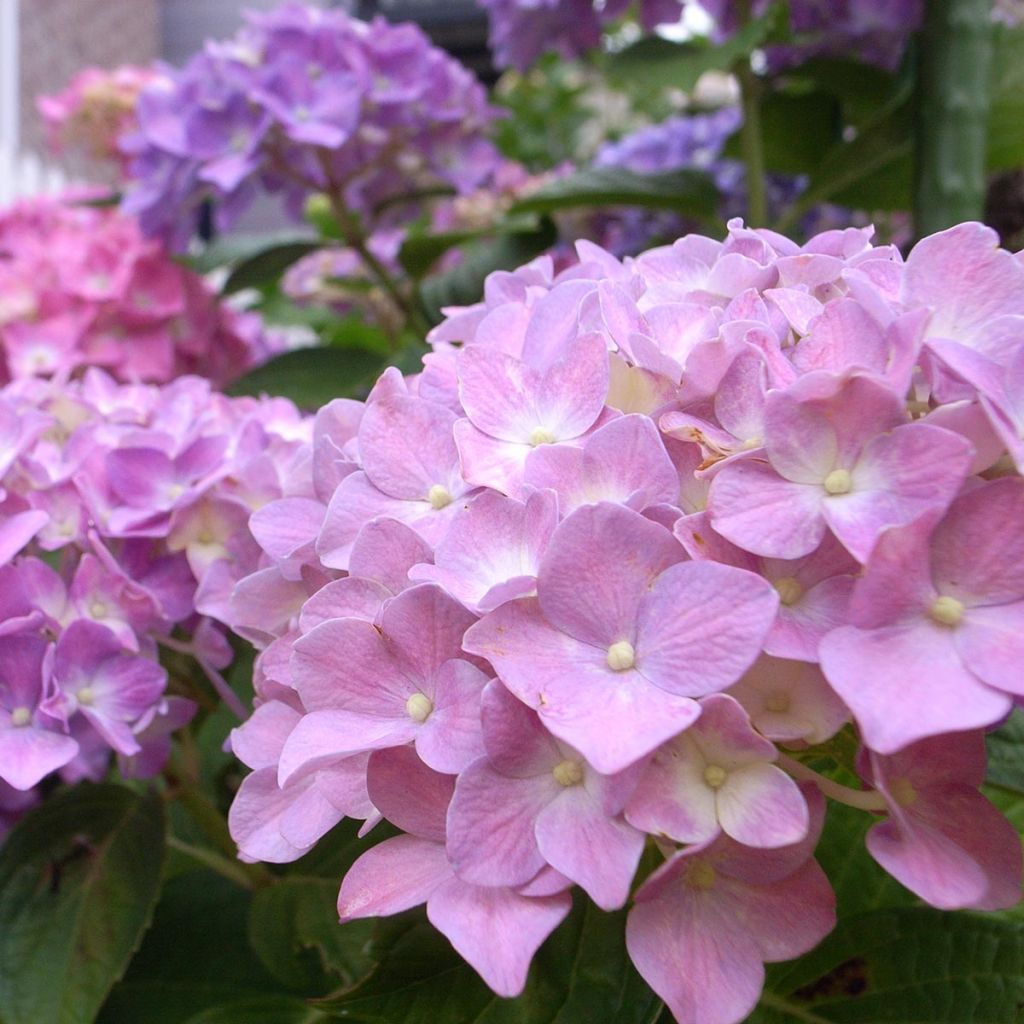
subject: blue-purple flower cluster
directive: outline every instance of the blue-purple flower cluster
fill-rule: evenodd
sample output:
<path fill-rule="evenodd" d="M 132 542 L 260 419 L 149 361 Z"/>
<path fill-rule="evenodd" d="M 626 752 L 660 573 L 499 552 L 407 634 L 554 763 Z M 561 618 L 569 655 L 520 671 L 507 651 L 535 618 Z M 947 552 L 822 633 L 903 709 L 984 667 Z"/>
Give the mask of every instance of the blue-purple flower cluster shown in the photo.
<path fill-rule="evenodd" d="M 441 187 L 461 192 L 474 189 L 493 167 L 497 154 L 484 132 L 496 114 L 475 76 L 431 43 L 415 25 L 359 21 L 343 13 L 288 3 L 270 13 L 249 13 L 245 27 L 229 41 L 209 44 L 184 67 L 141 93 L 138 110 L 139 131 L 121 141 L 131 156 L 131 182 L 124 207 L 138 216 L 145 231 L 181 247 L 193 234 L 198 209 L 206 198 L 214 198 L 217 227 L 229 227 L 262 189 L 281 194 L 289 210 L 298 216 L 308 195 L 324 191 L 343 198 L 346 209 L 377 226 L 379 208 L 403 197 Z"/>
<path fill-rule="evenodd" d="M 491 44 L 499 66 L 526 69 L 544 52 L 554 51 L 571 58 L 596 48 L 606 26 L 634 9 L 645 30 L 679 21 L 686 6 L 694 0 L 642 0 L 636 5 L 627 0 L 607 0 L 602 4 L 591 0 L 477 0 L 489 12 Z M 769 62 L 778 68 L 814 56 L 853 56 L 867 63 L 889 68 L 898 65 L 910 34 L 918 28 L 923 12 L 923 0 L 791 0 L 789 7 L 790 28 L 794 44 L 770 48 Z M 701 0 L 700 5 L 715 21 L 715 38 L 722 39 L 734 34 L 738 26 L 742 6 L 735 0 Z M 764 15 L 772 0 L 754 0 L 752 15 Z"/>

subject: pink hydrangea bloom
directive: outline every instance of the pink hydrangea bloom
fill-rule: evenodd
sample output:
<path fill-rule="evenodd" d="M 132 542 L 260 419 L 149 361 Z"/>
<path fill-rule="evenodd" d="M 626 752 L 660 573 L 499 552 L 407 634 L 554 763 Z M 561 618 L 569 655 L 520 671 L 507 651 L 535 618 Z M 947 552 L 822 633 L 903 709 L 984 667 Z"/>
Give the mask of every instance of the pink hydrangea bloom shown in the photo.
<path fill-rule="evenodd" d="M 94 67 L 82 69 L 60 93 L 38 97 L 37 107 L 44 120 L 51 149 L 59 153 L 69 149 L 81 151 L 94 158 L 120 163 L 123 159 L 119 145 L 119 138 L 137 127 L 135 109 L 139 93 L 162 78 L 161 73 L 155 69 L 125 65 L 110 70 Z"/>
<path fill-rule="evenodd" d="M 232 697 L 218 673 L 232 659 L 224 628 L 211 617 L 225 614 L 233 584 L 262 567 L 263 552 L 247 529 L 248 518 L 264 501 L 305 497 L 310 474 L 301 472 L 313 424 L 283 400 L 230 399 L 213 391 L 208 381 L 186 376 L 167 386 L 122 385 L 95 368 L 80 378 L 62 382 L 30 377 L 0 388 L 0 782 L 26 798 L 4 798 L 3 815 L 18 813 L 33 802 L 37 785 L 56 773 L 66 781 L 105 777 L 113 754 L 127 777 L 150 777 L 160 772 L 169 752 L 170 734 L 193 718 L 195 702 L 167 693 L 167 673 L 160 663 L 161 647 L 191 656 L 227 699 Z"/>
<path fill-rule="evenodd" d="M 158 243 L 144 238 L 134 220 L 111 209 L 87 205 L 69 198 L 26 200 L 0 214 L 0 382 L 34 375 L 64 378 L 99 365 L 121 381 L 165 382 L 184 374 L 198 374 L 223 385 L 282 349 L 284 339 L 265 331 L 258 317 L 223 304 L 202 278 L 171 258 Z"/>
<path fill-rule="evenodd" d="M 765 963 L 803 954 L 833 926 L 833 894 L 812 856 L 827 795 L 878 814 L 867 843 L 878 863 L 935 906 L 1007 907 L 1019 897 L 1021 866 L 1001 814 L 976 791 L 983 773 L 980 729 L 996 726 L 1021 697 L 1024 486 L 1014 466 L 1024 332 L 1014 335 L 1024 264 L 994 250 L 986 228 L 968 224 L 923 241 L 906 260 L 861 229 L 828 231 L 803 244 L 732 221 L 724 242 L 693 235 L 626 261 L 580 242 L 577 262 L 557 272 L 550 258 L 489 278 L 480 304 L 447 312 L 418 376 L 387 370 L 363 403 L 335 401 L 319 412 L 297 481 L 252 517 L 258 564 L 217 607 L 222 618 L 258 644 L 255 714 L 232 735 L 235 752 L 251 768 L 231 815 L 243 857 L 294 860 L 345 814 L 373 827 L 383 816 L 403 833 L 364 853 L 341 884 L 343 918 L 392 913 L 425 901 L 428 916 L 499 994 L 520 992 L 534 950 L 564 914 L 571 884 L 608 909 L 628 904 L 643 846 L 665 859 L 633 894 L 626 940 L 636 966 L 681 1022 L 737 1024 L 757 1002 Z M 168 451 L 132 529 L 157 529 L 170 494 L 204 485 L 202 451 Z M 850 746 L 859 743 L 862 790 L 813 773 L 805 762 Z M 110 522 L 144 487 L 114 480 L 99 497 Z M 950 248 L 960 253 L 957 274 L 944 272 Z"/>

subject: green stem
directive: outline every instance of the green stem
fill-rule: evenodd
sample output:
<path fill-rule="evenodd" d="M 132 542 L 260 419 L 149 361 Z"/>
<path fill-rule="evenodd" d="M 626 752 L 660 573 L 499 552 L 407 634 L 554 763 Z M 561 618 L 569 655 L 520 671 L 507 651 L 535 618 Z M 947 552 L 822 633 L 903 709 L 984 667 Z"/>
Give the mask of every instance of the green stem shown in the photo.
<path fill-rule="evenodd" d="M 740 144 L 746 171 L 747 205 L 749 225 L 755 227 L 766 227 L 768 222 L 768 212 L 763 132 L 761 113 L 762 84 L 752 68 L 749 56 L 744 55 L 734 64 L 732 71 L 740 86 L 743 121 L 740 132 Z M 751 0 L 741 0 L 739 6 L 740 28 L 749 21 L 751 16 Z"/>
<path fill-rule="evenodd" d="M 215 849 L 214 855 L 228 860 L 247 876 L 253 888 L 273 881 L 273 876 L 264 866 L 257 864 L 245 864 L 237 860 L 238 852 L 223 816 L 207 795 L 200 789 L 177 748 L 173 748 L 163 773 L 168 784 L 167 796 L 180 804 Z"/>
<path fill-rule="evenodd" d="M 767 990 L 763 990 L 758 1003 L 767 1008 L 778 1011 L 807 1024 L 831 1024 L 828 1020 Z"/>
<path fill-rule="evenodd" d="M 917 115 L 914 219 L 918 238 L 966 220 L 982 218 L 986 186 L 986 144 L 991 92 L 991 71 L 993 51 L 993 29 L 990 0 L 927 0 L 917 87 L 918 106 Z"/>
<path fill-rule="evenodd" d="M 346 244 L 358 254 L 366 268 L 405 316 L 407 324 L 413 331 L 424 338 L 430 329 L 430 324 L 414 302 L 403 290 L 387 269 L 370 250 L 359 224 L 345 206 L 340 189 L 331 182 L 329 164 L 325 159 L 322 164 L 328 180 L 327 196 L 333 214 Z"/>
<path fill-rule="evenodd" d="M 780 753 L 777 764 L 794 779 L 813 782 L 825 796 L 851 807 L 873 812 L 886 811 L 888 806 L 883 795 L 875 790 L 855 790 L 832 780 L 790 757 Z"/>
<path fill-rule="evenodd" d="M 211 849 L 190 844 L 172 836 L 168 839 L 169 847 L 240 886 L 250 890 L 256 888 L 256 881 L 246 869 L 249 866 L 235 860 L 231 860 Z"/>

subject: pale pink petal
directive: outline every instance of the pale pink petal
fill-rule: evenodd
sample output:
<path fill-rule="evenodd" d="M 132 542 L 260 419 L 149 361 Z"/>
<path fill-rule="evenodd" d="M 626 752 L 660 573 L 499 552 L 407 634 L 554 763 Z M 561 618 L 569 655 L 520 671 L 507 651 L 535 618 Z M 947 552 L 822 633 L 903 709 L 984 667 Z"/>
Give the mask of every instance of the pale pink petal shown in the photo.
<path fill-rule="evenodd" d="M 748 459 L 725 467 L 714 477 L 708 498 L 708 510 L 713 528 L 724 537 L 748 551 L 770 557 L 791 559 L 809 554 L 819 546 L 827 531 L 822 512 L 825 494 L 820 478 L 814 483 L 794 483 L 781 477 L 769 466 Z"/>
<path fill-rule="evenodd" d="M 511 998 L 521 994 L 534 953 L 567 915 L 571 907 L 571 897 L 566 893 L 542 897 L 527 897 L 507 888 L 472 886 L 455 879 L 441 885 L 429 898 L 427 912 L 430 922 L 449 939 L 454 947 L 480 974 L 489 987 L 500 996 Z"/>
<path fill-rule="evenodd" d="M 764 579 L 747 571 L 711 562 L 687 562 L 671 567 L 661 574 L 640 605 L 640 623 L 635 643 L 637 670 L 654 684 L 670 693 L 695 697 L 725 689 L 740 677 L 757 657 L 778 609 L 778 594 Z"/>
<path fill-rule="evenodd" d="M 341 922 L 360 918 L 392 915 L 424 903 L 440 885 L 451 877 L 451 870 L 446 858 L 443 844 L 407 835 L 388 839 L 362 854 L 347 871 L 339 892 L 337 908 Z"/>
<path fill-rule="evenodd" d="M 568 878 L 579 884 L 602 909 L 614 910 L 624 905 L 629 895 L 630 886 L 644 847 L 644 835 L 621 819 L 608 817 L 581 785 L 567 788 L 541 811 L 537 819 L 535 833 L 540 851 L 546 861 Z"/>
<path fill-rule="evenodd" d="M 786 846 L 800 841 L 807 833 L 809 820 L 806 802 L 795 782 L 781 769 L 764 761 L 741 766 L 728 774 L 725 782 L 717 792 L 717 814 L 724 832 L 745 845 L 768 848 Z"/>
<path fill-rule="evenodd" d="M 1009 697 L 981 683 L 959 660 L 949 628 L 925 621 L 871 630 L 843 627 L 828 634 L 821 644 L 821 666 L 831 686 L 853 711 L 866 743 L 879 753 L 888 754 L 916 740 L 941 733 L 988 726 L 1002 719 L 1012 707 Z"/>
<path fill-rule="evenodd" d="M 581 507 L 556 528 L 538 574 L 538 593 L 541 607 L 551 624 L 583 642 L 605 647 L 621 640 L 633 641 L 640 601 L 657 576 L 669 566 L 684 559 L 685 554 L 670 532 L 629 509 L 607 503 Z"/>

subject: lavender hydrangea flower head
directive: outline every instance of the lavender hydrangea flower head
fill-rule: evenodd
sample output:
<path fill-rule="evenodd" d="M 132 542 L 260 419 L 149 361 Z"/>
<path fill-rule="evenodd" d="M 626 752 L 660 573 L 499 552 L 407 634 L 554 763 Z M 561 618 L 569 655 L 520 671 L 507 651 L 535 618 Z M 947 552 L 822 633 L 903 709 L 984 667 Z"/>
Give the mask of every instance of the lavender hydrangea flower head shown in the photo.
<path fill-rule="evenodd" d="M 301 501 L 295 462 L 311 438 L 311 426 L 290 403 L 276 399 L 225 398 L 199 377 L 182 377 L 163 387 L 119 383 L 95 367 L 78 380 L 25 378 L 0 388 L 0 832 L 39 798 L 39 785 L 53 775 L 68 782 L 105 777 L 114 756 L 124 777 L 147 778 L 157 775 L 168 757 L 171 733 L 188 723 L 198 708 L 168 677 L 160 653 L 191 657 L 239 713 L 241 707 L 218 675 L 233 657 L 220 619 L 235 582 L 259 569 L 261 552 L 247 527 L 249 517 L 262 502 L 289 496 Z"/>
<path fill-rule="evenodd" d="M 426 905 L 427 917 L 500 996 L 520 994 L 535 950 L 566 915 L 573 885 L 606 911 L 628 906 L 624 940 L 635 967 L 682 1024 L 739 1024 L 756 1006 L 768 964 L 807 953 L 835 924 L 835 896 L 814 855 L 828 797 L 874 815 L 864 845 L 878 864 L 925 902 L 940 908 L 1002 909 L 1020 900 L 1020 837 L 982 793 L 985 730 L 999 725 L 1024 693 L 1024 457 L 1019 442 L 1024 312 L 1024 266 L 981 224 L 966 224 L 920 241 L 907 258 L 856 227 L 820 233 L 803 244 L 732 220 L 724 242 L 694 234 L 622 261 L 588 241 L 577 243 L 577 262 L 556 273 L 551 257 L 488 278 L 481 303 L 448 311 L 417 376 L 387 370 L 363 403 L 338 400 L 319 412 L 310 451 L 313 487 L 263 506 L 251 521 L 262 567 L 237 584 L 224 614 L 258 644 L 255 711 L 230 740 L 248 767 L 229 820 L 243 857 L 284 863 L 299 858 L 344 817 L 389 822 L 402 832 L 363 853 L 342 880 L 337 908 L 343 922 Z M 830 750 L 857 786 L 813 769 Z M 635 885 L 643 851 L 660 862 Z"/>
<path fill-rule="evenodd" d="M 214 198 L 218 224 L 228 226 L 262 189 L 279 193 L 296 215 L 309 194 L 326 191 L 341 196 L 349 212 L 371 220 L 380 204 L 441 186 L 464 192 L 478 185 L 497 158 L 484 133 L 495 114 L 481 85 L 470 72 L 433 45 L 414 24 L 392 26 L 381 18 L 366 24 L 343 13 L 288 3 L 270 13 L 250 13 L 242 30 L 227 42 L 210 43 L 183 68 L 141 93 L 138 110 L 139 131 L 124 144 L 135 157 L 124 208 L 139 215 L 145 232 L 162 236 L 180 246 L 193 233 L 195 208 L 207 197 Z"/>

